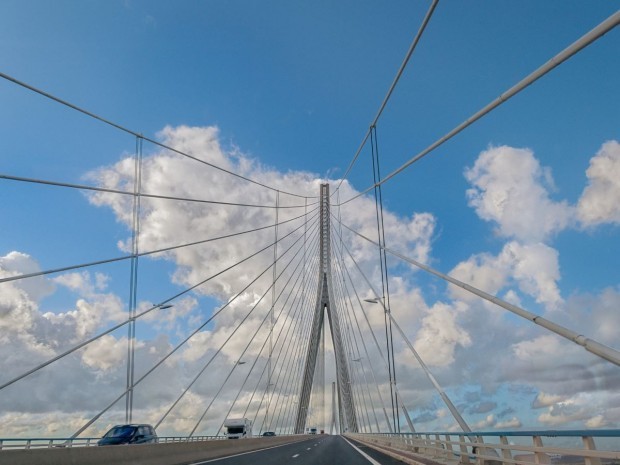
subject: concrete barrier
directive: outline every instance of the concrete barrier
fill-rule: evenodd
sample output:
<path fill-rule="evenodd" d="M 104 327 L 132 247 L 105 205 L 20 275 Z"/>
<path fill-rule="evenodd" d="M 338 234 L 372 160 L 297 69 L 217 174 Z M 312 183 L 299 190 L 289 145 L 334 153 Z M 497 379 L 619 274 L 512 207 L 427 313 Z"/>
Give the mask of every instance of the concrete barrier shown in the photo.
<path fill-rule="evenodd" d="M 103 447 L 82 447 L 0 451 L 0 465 L 153 465 L 186 465 L 191 463 L 286 444 L 314 438 L 317 436 L 303 435 L 287 436 L 264 437 L 236 440 L 225 440 L 179 443 L 107 446 Z"/>

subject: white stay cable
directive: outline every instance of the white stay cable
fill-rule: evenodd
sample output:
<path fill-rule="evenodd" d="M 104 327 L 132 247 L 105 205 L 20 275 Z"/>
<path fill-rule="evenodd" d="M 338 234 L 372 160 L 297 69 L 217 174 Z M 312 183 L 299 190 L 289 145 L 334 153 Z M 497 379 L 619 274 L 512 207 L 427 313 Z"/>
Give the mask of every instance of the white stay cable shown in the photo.
<path fill-rule="evenodd" d="M 481 118 L 514 96 L 549 72 L 620 24 L 620 10 L 612 15 L 596 27 L 520 81 L 448 133 L 425 149 L 413 157 L 397 169 L 378 182 L 351 198 L 341 203 L 345 204 L 369 192 L 373 189 L 383 184 L 431 152 Z"/>
<path fill-rule="evenodd" d="M 620 351 L 614 349 L 582 335 L 544 318 L 494 296 L 432 268 L 393 250 L 385 247 L 385 251 L 392 255 L 465 290 L 484 299 L 549 330 L 569 340 L 574 343 L 583 347 L 588 351 L 616 365 L 620 366 Z M 344 227 L 355 234 L 380 248 L 378 243 L 343 224 Z"/>
<path fill-rule="evenodd" d="M 353 167 L 371 133 L 371 129 L 375 127 L 392 94 L 410 59 L 423 33 L 426 28 L 435 9 L 438 3 L 438 0 L 433 0 L 417 33 L 413 40 L 401 65 L 383 101 L 374 119 L 366 133 L 364 138 L 338 185 L 332 194 L 333 195 L 338 192 L 342 184 Z"/>
<path fill-rule="evenodd" d="M 345 265 L 343 266 L 354 293 L 360 309 L 370 332 L 378 352 L 387 370 L 388 368 L 388 363 L 380 346 L 363 306 L 354 282 L 348 269 Z M 392 432 L 392 427 L 380 392 L 374 370 L 372 366 L 364 338 L 363 338 L 360 326 L 355 312 L 353 312 L 354 319 L 365 350 L 366 356 L 369 362 L 374 382 L 377 387 L 377 391 L 380 399 L 389 431 Z M 408 411 L 403 401 L 397 384 L 394 389 L 397 394 L 398 402 L 405 415 L 405 418 L 412 432 L 416 432 Z M 343 251 L 339 250 L 340 256 L 340 262 L 344 264 Z"/>
<path fill-rule="evenodd" d="M 439 384 L 419 355 L 407 337 L 395 320 L 391 313 L 390 309 L 386 308 L 380 296 L 375 289 L 356 261 L 344 242 L 341 243 L 360 274 L 364 279 L 378 302 L 384 307 L 384 310 L 392 322 L 397 328 L 403 339 L 444 402 L 463 431 L 467 432 L 471 432 L 471 430 L 452 402 L 448 397 L 443 389 Z"/>

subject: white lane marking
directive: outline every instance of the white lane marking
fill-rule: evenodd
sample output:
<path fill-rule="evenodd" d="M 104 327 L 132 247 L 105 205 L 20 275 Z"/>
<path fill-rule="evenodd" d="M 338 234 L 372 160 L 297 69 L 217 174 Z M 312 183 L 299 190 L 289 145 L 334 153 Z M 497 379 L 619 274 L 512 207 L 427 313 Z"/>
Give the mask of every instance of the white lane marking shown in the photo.
<path fill-rule="evenodd" d="M 358 452 L 373 465 L 381 465 L 381 464 L 365 453 L 350 442 L 343 436 L 341 436 L 346 442 Z"/>
<path fill-rule="evenodd" d="M 311 448 L 307 448 L 308 451 L 312 449 Z"/>
<path fill-rule="evenodd" d="M 292 458 L 296 458 L 301 454 L 296 454 L 292 456 Z"/>

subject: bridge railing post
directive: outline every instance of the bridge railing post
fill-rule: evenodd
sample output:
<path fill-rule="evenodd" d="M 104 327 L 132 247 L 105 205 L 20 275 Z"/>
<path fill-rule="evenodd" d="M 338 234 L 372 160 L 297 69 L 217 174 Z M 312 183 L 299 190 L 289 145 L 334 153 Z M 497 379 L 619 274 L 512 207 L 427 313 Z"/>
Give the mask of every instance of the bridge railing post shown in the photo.
<path fill-rule="evenodd" d="M 420 453 L 424 454 L 428 454 L 429 435 L 427 434 L 425 434 L 421 440 L 421 442 Z"/>
<path fill-rule="evenodd" d="M 414 445 L 415 441 L 415 435 L 411 434 L 412 435 L 407 435 L 406 444 L 407 442 L 407 450 L 413 452 L 415 449 Z"/>
<path fill-rule="evenodd" d="M 464 435 L 459 435 L 460 462 L 461 464 L 466 465 L 470 464 L 469 453 L 466 440 Z"/>
<path fill-rule="evenodd" d="M 541 450 L 544 446 L 541 436 L 533 436 L 533 443 L 535 451 L 535 464 L 549 464 L 550 460 L 549 456 Z"/>
<path fill-rule="evenodd" d="M 583 436 L 582 439 L 585 451 L 592 451 L 596 450 L 594 438 L 590 436 Z M 585 465 L 601 465 L 601 459 L 597 457 L 586 456 L 584 459 Z"/>
<path fill-rule="evenodd" d="M 444 445 L 439 434 L 435 434 L 434 446 L 433 457 L 439 458 L 440 457 L 444 455 Z"/>
<path fill-rule="evenodd" d="M 445 456 L 446 460 L 451 460 L 455 457 L 454 453 L 453 446 L 450 435 L 445 435 Z"/>
<path fill-rule="evenodd" d="M 500 442 L 502 446 L 506 446 L 501 448 L 502 453 L 503 465 L 509 465 L 514 462 L 512 462 L 512 454 L 510 449 L 509 448 L 509 444 L 508 440 L 506 436 L 500 436 Z"/>

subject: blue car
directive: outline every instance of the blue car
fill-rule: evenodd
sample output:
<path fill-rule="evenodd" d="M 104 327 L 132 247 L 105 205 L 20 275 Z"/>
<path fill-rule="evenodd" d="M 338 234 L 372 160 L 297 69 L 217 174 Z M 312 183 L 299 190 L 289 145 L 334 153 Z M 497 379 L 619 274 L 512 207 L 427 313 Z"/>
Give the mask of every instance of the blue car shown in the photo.
<path fill-rule="evenodd" d="M 156 433 L 154 429 L 151 425 L 141 424 L 130 424 L 126 425 L 118 425 L 113 427 L 105 434 L 103 438 L 98 441 L 97 445 L 101 446 L 110 445 L 133 444 L 155 443 L 158 442 Z"/>

